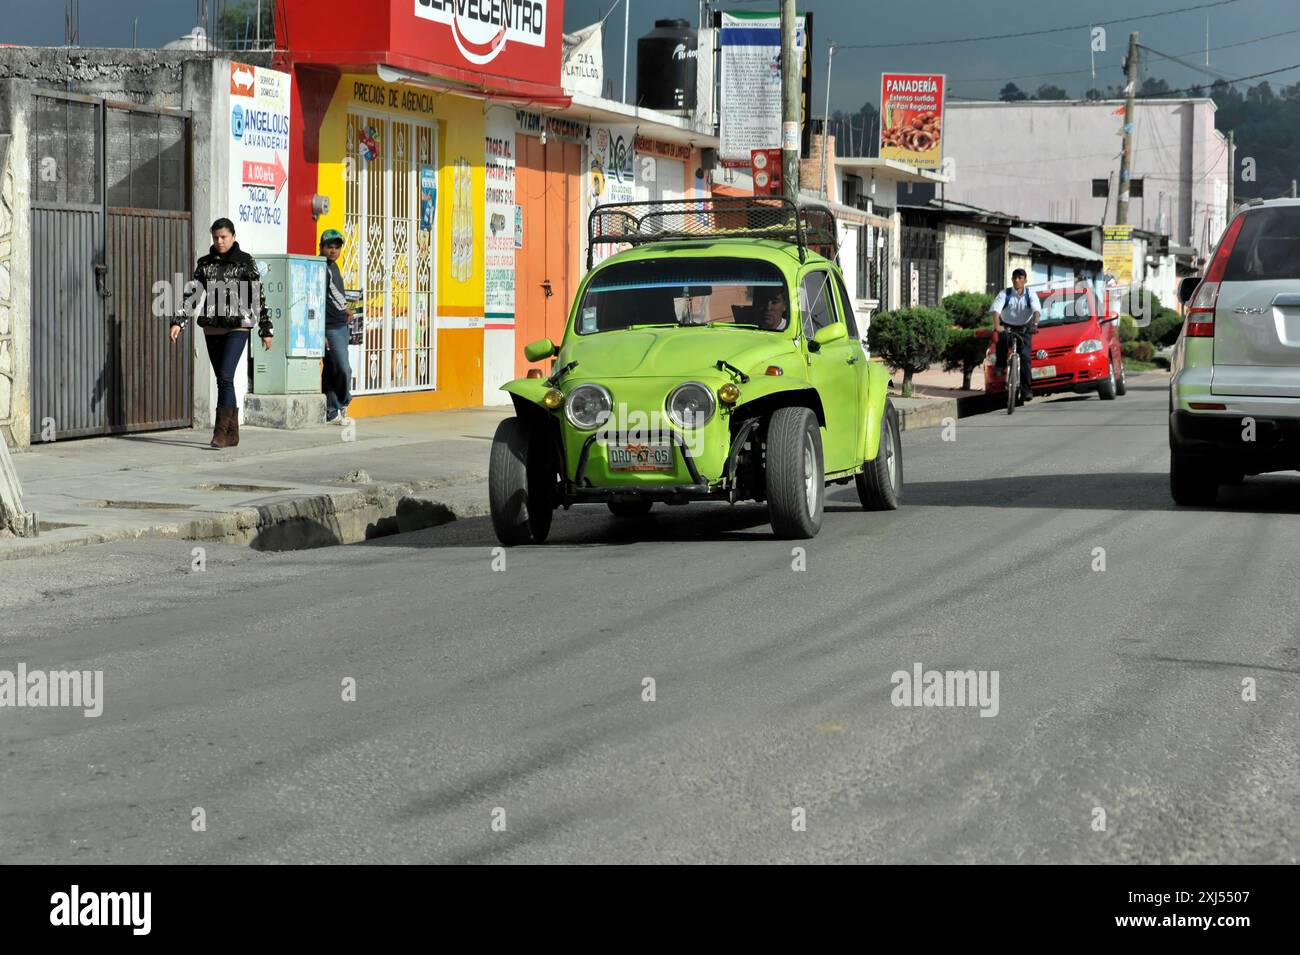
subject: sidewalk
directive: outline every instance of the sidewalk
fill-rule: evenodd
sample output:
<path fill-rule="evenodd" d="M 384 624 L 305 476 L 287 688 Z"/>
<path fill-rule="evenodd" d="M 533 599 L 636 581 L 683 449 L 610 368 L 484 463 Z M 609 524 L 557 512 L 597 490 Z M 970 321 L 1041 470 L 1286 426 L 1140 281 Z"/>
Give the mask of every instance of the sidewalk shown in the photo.
<path fill-rule="evenodd" d="M 342 428 L 329 425 L 298 431 L 243 427 L 238 448 L 219 450 L 208 448 L 209 432 L 182 430 L 41 444 L 12 458 L 24 489 L 24 506 L 37 514 L 41 527 L 39 537 L 0 539 L 0 560 L 55 552 L 72 546 L 145 536 L 197 540 L 220 540 L 274 550 L 350 542 L 486 513 L 486 480 L 491 438 L 500 419 L 513 411 L 508 406 L 360 419 L 355 422 L 355 440 L 347 441 Z"/>
<path fill-rule="evenodd" d="M 944 419 L 965 417 L 988 410 L 983 385 L 982 370 L 977 370 L 972 374 L 971 389 L 961 389 L 962 377 L 961 372 L 943 372 L 939 364 L 913 376 L 913 397 L 900 398 L 903 378 L 901 372 L 893 372 L 889 394 L 902 416 L 901 430 L 905 430 L 941 425 Z"/>

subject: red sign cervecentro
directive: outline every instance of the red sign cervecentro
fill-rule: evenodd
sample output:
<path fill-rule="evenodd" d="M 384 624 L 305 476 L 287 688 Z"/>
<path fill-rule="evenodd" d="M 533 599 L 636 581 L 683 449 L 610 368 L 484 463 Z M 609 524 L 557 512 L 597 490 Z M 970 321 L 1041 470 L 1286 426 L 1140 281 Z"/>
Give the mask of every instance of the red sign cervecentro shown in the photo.
<path fill-rule="evenodd" d="M 381 65 L 443 81 L 452 89 L 459 87 L 481 95 L 564 105 L 569 102 L 560 85 L 563 0 L 284 0 L 280 41 L 290 61 L 368 72 Z"/>

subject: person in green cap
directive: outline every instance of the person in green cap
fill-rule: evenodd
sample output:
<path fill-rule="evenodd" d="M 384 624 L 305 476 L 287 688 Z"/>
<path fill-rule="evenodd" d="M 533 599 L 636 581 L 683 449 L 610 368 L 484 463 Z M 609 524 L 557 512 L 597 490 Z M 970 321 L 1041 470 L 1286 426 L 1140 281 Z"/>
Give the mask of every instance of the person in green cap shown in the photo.
<path fill-rule="evenodd" d="M 326 423 L 348 424 L 348 406 L 351 400 L 350 386 L 351 372 L 349 357 L 349 323 L 352 316 L 345 295 L 343 279 L 337 262 L 344 244 L 344 236 L 337 229 L 327 229 L 320 239 L 321 255 L 327 259 L 327 273 L 325 323 L 325 351 L 322 376 L 322 388 L 327 400 Z"/>

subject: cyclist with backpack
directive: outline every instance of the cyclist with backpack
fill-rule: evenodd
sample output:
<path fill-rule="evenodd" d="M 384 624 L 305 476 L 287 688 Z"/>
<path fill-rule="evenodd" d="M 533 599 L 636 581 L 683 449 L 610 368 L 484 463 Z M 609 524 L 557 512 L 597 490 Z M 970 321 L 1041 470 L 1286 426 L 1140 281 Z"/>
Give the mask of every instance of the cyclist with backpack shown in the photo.
<path fill-rule="evenodd" d="M 1020 396 L 1016 403 L 1032 400 L 1031 358 L 1033 353 L 1032 336 L 1037 329 L 1041 314 L 1041 305 L 1037 295 L 1027 289 L 1027 276 L 1025 270 L 1017 268 L 1012 274 L 1012 285 L 998 294 L 989 310 L 994 319 L 993 338 L 996 348 L 997 367 L 1004 371 L 1007 366 L 1007 342 L 1009 335 L 1000 334 L 1003 326 L 1014 328 L 1020 333 L 1018 350 L 1020 355 Z"/>

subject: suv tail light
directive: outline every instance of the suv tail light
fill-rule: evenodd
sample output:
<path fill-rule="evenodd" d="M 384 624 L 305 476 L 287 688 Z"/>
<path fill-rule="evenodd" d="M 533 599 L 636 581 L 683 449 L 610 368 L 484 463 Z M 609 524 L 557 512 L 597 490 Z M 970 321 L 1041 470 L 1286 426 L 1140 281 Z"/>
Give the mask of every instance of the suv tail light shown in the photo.
<path fill-rule="evenodd" d="M 1214 254 L 1203 280 L 1197 288 L 1189 305 L 1186 326 L 1186 337 L 1213 337 L 1216 308 L 1220 285 L 1231 253 L 1243 226 L 1247 213 L 1242 213 L 1231 222 Z"/>

